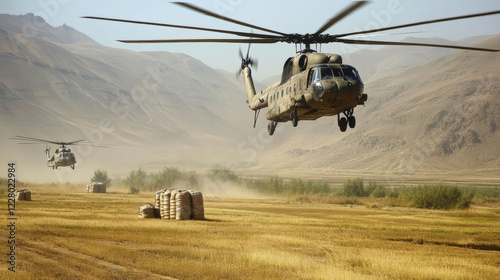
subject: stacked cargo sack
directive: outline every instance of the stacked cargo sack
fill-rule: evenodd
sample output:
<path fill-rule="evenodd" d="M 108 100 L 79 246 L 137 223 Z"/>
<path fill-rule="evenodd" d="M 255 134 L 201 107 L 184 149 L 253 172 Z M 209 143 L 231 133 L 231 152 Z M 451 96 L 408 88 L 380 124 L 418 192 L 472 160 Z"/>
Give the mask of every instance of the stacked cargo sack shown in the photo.
<path fill-rule="evenodd" d="M 189 190 L 189 191 L 191 195 L 191 209 L 192 207 L 191 214 L 191 219 L 198 220 L 204 220 L 204 213 L 203 196 L 201 192 L 192 190 Z"/>
<path fill-rule="evenodd" d="M 149 203 L 144 205 L 139 208 L 139 218 L 155 218 L 155 206 Z"/>
<path fill-rule="evenodd" d="M 27 201 L 31 201 L 31 192 L 27 189 L 23 189 L 19 190 L 16 190 L 15 193 L 15 200 L 18 201 L 22 200 Z"/>
<path fill-rule="evenodd" d="M 140 207 L 140 212 L 148 213 L 152 211 L 155 218 L 178 220 L 187 220 L 191 219 L 198 220 L 204 220 L 204 214 L 203 197 L 201 192 L 193 190 L 165 189 L 155 192 L 155 205 L 147 204 Z M 149 219 L 149 214 L 145 214 Z M 142 217 L 143 213 L 139 215 Z"/>
<path fill-rule="evenodd" d="M 176 197 L 179 191 L 180 190 L 173 190 L 171 193 L 170 199 L 169 214 L 169 219 L 176 219 L 176 208 L 177 210 L 176 203 Z"/>
<path fill-rule="evenodd" d="M 175 197 L 176 203 L 175 202 L 176 208 L 176 220 L 189 220 L 191 217 L 191 196 L 190 192 L 183 190 L 179 190 L 176 195 Z"/>
<path fill-rule="evenodd" d="M 91 182 L 87 183 L 87 192 L 90 193 L 106 193 L 106 186 L 104 183 L 100 182 Z"/>
<path fill-rule="evenodd" d="M 170 219 L 170 199 L 172 191 L 172 189 L 167 189 L 162 192 L 160 196 L 160 213 L 161 219 Z"/>

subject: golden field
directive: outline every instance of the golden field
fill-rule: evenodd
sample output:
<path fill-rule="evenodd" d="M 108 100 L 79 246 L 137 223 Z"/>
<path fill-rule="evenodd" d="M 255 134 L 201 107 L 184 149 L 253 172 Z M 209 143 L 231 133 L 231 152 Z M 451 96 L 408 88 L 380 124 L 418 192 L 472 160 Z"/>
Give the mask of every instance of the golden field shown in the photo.
<path fill-rule="evenodd" d="M 19 201 L 16 206 L 16 272 L 7 271 L 8 232 L 4 226 L 0 230 L 2 245 L 1 279 L 266 279 L 494 279 L 500 275 L 500 208 L 475 208 L 459 211 L 444 211 L 401 208 L 355 206 L 330 204 L 306 204 L 290 203 L 287 199 L 265 198 L 205 198 L 205 221 L 179 221 L 138 218 L 138 208 L 145 203 L 154 203 L 154 193 L 144 193 L 133 195 L 118 192 L 105 194 L 84 193 L 84 186 L 35 185 L 26 187 L 32 191 L 32 201 Z M 7 200 L 4 192 L 2 217 L 6 222 Z"/>

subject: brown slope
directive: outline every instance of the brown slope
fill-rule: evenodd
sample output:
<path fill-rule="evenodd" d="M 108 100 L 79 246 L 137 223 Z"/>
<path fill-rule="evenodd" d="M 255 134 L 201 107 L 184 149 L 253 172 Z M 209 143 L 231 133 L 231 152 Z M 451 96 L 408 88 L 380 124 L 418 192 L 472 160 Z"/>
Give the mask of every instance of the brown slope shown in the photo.
<path fill-rule="evenodd" d="M 397 46 L 388 46 L 377 50 L 362 50 L 354 53 L 342 54 L 344 63 L 354 65 L 360 73 L 365 83 L 370 83 L 384 77 L 396 75 L 417 66 L 423 65 L 443 56 L 451 54 L 458 50 L 442 48 L 403 47 Z M 491 37 L 492 36 L 476 36 L 456 41 L 452 41 L 441 38 L 418 38 L 410 37 L 403 40 L 405 42 L 410 42 L 434 44 L 453 45 L 460 45 L 467 46 L 479 43 Z"/>
<path fill-rule="evenodd" d="M 210 165 L 237 148 L 236 140 L 241 137 L 243 116 L 240 111 L 248 109 L 244 99 L 244 91 L 225 74 L 210 68 L 199 61 L 181 54 L 155 53 L 140 53 L 103 47 L 92 43 L 59 44 L 42 38 L 31 37 L 0 28 L 0 94 L 2 110 L 0 114 L 3 136 L 0 143 L 2 157 L 22 161 L 25 168 L 30 167 L 45 170 L 43 147 L 19 146 L 8 136 L 21 135 L 63 141 L 85 139 L 92 142 L 117 144 L 116 148 L 88 153 L 82 150 L 77 158 L 78 163 L 85 163 L 84 168 L 91 170 L 108 165 L 116 170 L 118 164 L 127 172 L 134 168 L 150 166 L 159 167 L 181 161 L 208 161 Z M 109 124 L 113 129 L 102 128 L 103 122 Z"/>

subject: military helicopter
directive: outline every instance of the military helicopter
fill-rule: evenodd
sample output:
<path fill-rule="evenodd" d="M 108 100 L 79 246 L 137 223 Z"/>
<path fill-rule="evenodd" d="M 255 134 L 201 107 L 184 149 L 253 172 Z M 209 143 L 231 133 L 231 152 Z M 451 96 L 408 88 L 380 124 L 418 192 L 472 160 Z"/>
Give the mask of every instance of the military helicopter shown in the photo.
<path fill-rule="evenodd" d="M 76 159 L 74 153 L 72 153 L 70 149 L 65 146 L 74 145 L 80 145 L 98 147 L 108 147 L 101 145 L 92 145 L 88 143 L 82 141 L 86 140 L 79 140 L 68 142 L 59 142 L 41 139 L 22 136 L 16 136 L 10 139 L 22 141 L 29 141 L 24 143 L 18 143 L 21 144 L 34 144 L 45 143 L 49 144 L 61 145 L 56 150 L 54 155 L 50 156 L 50 149 L 47 145 L 45 151 L 47 158 L 47 166 L 53 169 L 57 169 L 59 166 L 63 167 L 70 166 L 74 171 L 75 167 Z"/>
<path fill-rule="evenodd" d="M 358 72 L 354 67 L 344 64 L 341 56 L 337 54 L 325 53 L 319 53 L 310 46 L 314 44 L 340 43 L 349 44 L 412 46 L 450 48 L 465 50 L 495 52 L 500 50 L 452 45 L 386 41 L 372 41 L 344 38 L 349 36 L 397 29 L 434 23 L 498 14 L 500 11 L 496 11 L 431 20 L 369 30 L 332 35 L 323 33 L 343 18 L 365 5 L 369 1 L 359 1 L 353 3 L 338 14 L 330 19 L 314 33 L 308 34 L 285 33 L 261 27 L 229 18 L 212 12 L 188 3 L 180 2 L 173 3 L 205 15 L 236 24 L 266 32 L 270 34 L 215 29 L 120 19 L 88 16 L 82 18 L 180 28 L 230 34 L 248 38 L 240 39 L 177 39 L 155 40 L 117 40 L 126 43 L 229 43 L 272 44 L 280 42 L 291 43 L 305 47 L 294 56 L 287 59 L 283 67 L 281 79 L 273 85 L 257 93 L 254 86 L 250 67 L 256 63 L 249 55 L 250 44 L 245 57 L 240 50 L 241 66 L 239 73 L 244 76 L 249 107 L 255 112 L 254 119 L 254 128 L 261 108 L 269 107 L 265 118 L 270 121 L 268 125 L 268 134 L 272 136 L 278 123 L 291 121 L 293 126 L 297 126 L 299 120 L 315 120 L 324 116 L 337 116 L 339 129 L 344 133 L 348 126 L 354 129 L 356 122 L 353 109 L 359 105 L 364 105 L 368 98 L 364 90 L 364 85 Z"/>

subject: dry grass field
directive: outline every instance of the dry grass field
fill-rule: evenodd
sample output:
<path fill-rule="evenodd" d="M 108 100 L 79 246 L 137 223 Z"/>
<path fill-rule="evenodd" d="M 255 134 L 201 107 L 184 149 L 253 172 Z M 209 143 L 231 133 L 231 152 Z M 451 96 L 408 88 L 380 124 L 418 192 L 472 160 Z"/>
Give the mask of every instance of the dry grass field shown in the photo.
<path fill-rule="evenodd" d="M 122 193 L 88 194 L 74 187 L 41 185 L 30 187 L 33 201 L 21 201 L 17 203 L 16 240 L 16 273 L 7 270 L 8 232 L 4 226 L 0 230 L 2 259 L 0 269 L 0 279 L 263 279 L 477 279 L 496 279 L 500 273 L 500 210 L 491 208 L 454 211 L 420 210 L 408 208 L 368 208 L 364 206 L 354 206 L 323 204 L 295 204 L 272 198 L 205 198 L 205 221 L 176 221 L 138 218 L 138 207 L 146 203 L 153 203 L 154 193 L 134 195 Z M 2 213 L 7 213 L 7 198 L 1 201 Z"/>

